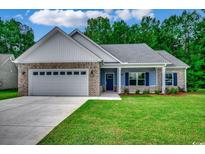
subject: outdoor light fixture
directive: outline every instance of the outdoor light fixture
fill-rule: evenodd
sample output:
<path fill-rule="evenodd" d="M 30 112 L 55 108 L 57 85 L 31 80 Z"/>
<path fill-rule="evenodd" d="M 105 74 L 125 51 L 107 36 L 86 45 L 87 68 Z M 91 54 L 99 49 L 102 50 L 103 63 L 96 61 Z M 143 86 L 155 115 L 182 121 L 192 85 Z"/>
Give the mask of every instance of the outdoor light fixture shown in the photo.
<path fill-rule="evenodd" d="M 23 70 L 22 75 L 25 75 L 27 73 L 24 71 Z"/>
<path fill-rule="evenodd" d="M 91 77 L 94 77 L 94 73 L 92 69 L 90 73 Z"/>

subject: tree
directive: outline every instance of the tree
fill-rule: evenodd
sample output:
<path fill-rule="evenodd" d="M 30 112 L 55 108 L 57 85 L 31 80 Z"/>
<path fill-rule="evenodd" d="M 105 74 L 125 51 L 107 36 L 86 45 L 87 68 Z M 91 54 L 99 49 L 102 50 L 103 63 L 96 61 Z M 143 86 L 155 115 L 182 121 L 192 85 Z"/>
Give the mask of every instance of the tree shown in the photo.
<path fill-rule="evenodd" d="M 111 28 L 109 19 L 107 18 L 99 17 L 94 19 L 92 18 L 87 21 L 87 26 L 85 31 L 85 35 L 86 35 L 97 43 L 101 44 L 105 44 L 110 43 Z"/>
<path fill-rule="evenodd" d="M 102 17 L 99 19 L 92 19 L 92 21 L 88 21 L 88 26 L 85 34 L 98 43 L 104 43 L 108 44 L 112 43 L 116 44 L 121 43 L 121 44 L 130 43 L 147 43 L 151 47 L 156 50 L 160 49 L 165 50 L 186 63 L 191 67 L 187 70 L 188 82 L 188 88 L 195 90 L 201 87 L 205 87 L 205 17 L 200 15 L 197 11 L 183 11 L 182 15 L 173 15 L 166 19 L 160 24 L 160 21 L 155 18 L 149 17 L 144 17 L 139 24 L 127 25 L 123 20 L 114 22 L 113 24 L 110 24 L 108 19 L 103 19 Z M 205 13 L 202 9 L 201 11 Z"/>
<path fill-rule="evenodd" d="M 111 43 L 118 44 L 123 44 L 128 43 L 129 38 L 128 40 L 129 35 L 128 37 L 129 26 L 122 20 L 121 21 L 115 22 L 113 23 L 112 27 L 111 42 Z"/>
<path fill-rule="evenodd" d="M 29 27 L 13 19 L 5 21 L 4 21 L 0 19 L 0 53 L 5 53 L 14 54 L 15 57 L 17 57 L 20 55 L 27 49 L 32 45 L 34 44 L 34 37 L 33 30 Z"/>

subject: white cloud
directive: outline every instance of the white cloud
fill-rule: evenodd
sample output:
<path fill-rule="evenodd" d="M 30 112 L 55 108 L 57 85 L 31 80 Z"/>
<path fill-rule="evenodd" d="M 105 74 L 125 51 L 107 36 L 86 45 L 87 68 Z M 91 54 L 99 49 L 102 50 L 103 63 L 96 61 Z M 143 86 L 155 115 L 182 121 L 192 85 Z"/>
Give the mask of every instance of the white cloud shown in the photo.
<path fill-rule="evenodd" d="M 152 10 L 149 9 L 145 10 L 142 9 L 138 10 L 133 10 L 131 11 L 132 17 L 137 19 L 140 20 L 144 17 L 147 16 L 154 17 L 154 12 L 153 14 Z"/>
<path fill-rule="evenodd" d="M 18 14 L 13 17 L 18 20 L 23 20 L 23 16 L 20 14 Z"/>
<path fill-rule="evenodd" d="M 111 9 L 104 9 L 104 12 L 109 14 L 113 12 L 113 10 Z"/>
<path fill-rule="evenodd" d="M 118 16 L 115 18 L 119 18 L 126 21 L 131 19 L 132 15 L 131 17 L 131 12 L 128 10 L 117 10 L 116 12 L 115 10 L 115 14 Z"/>
<path fill-rule="evenodd" d="M 148 16 L 154 17 L 154 12 L 153 14 L 152 10 L 147 9 L 147 10 L 138 9 L 140 10 L 119 10 L 115 11 L 116 16 L 115 19 L 121 19 L 127 21 L 131 19 L 132 18 L 139 20 L 141 20 L 143 17 Z"/>
<path fill-rule="evenodd" d="M 30 12 L 30 10 L 26 10 L 25 15 L 26 16 L 28 16 Z"/>
<path fill-rule="evenodd" d="M 106 17 L 110 19 L 115 21 L 120 19 L 123 20 L 128 21 L 132 19 L 135 19 L 140 20 L 145 16 L 149 16 L 154 17 L 154 13 L 150 10 L 109 10 L 104 9 L 106 10 L 88 10 L 84 11 L 80 10 L 40 10 L 33 13 L 29 18 L 29 20 L 33 23 L 41 25 L 54 26 L 75 27 L 82 27 L 86 26 L 88 18 L 96 18 L 100 16 L 102 17 Z M 30 13 L 30 10 L 27 10 L 25 15 Z"/>
<path fill-rule="evenodd" d="M 47 25 L 52 26 L 59 25 L 57 26 L 74 27 L 78 27 L 85 26 L 89 18 L 95 18 L 100 16 L 105 17 L 111 18 L 111 17 L 108 13 L 101 11 L 83 11 L 77 10 L 79 11 L 71 10 L 39 10 L 41 11 L 37 11 L 34 13 L 29 17 L 30 21 L 36 24 Z"/>

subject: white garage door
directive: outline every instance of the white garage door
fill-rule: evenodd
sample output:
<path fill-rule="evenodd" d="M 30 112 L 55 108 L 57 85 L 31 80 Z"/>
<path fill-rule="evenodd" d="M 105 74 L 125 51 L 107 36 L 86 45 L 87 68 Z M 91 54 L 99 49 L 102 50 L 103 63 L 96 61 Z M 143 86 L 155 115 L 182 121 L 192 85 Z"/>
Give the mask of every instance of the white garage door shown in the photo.
<path fill-rule="evenodd" d="M 88 94 L 88 70 L 84 69 L 74 69 L 70 70 L 66 69 L 55 69 L 57 70 L 51 69 L 33 69 L 29 70 L 29 95 L 35 95 L 56 96 L 65 96 L 69 95 L 70 96 L 87 96 Z"/>

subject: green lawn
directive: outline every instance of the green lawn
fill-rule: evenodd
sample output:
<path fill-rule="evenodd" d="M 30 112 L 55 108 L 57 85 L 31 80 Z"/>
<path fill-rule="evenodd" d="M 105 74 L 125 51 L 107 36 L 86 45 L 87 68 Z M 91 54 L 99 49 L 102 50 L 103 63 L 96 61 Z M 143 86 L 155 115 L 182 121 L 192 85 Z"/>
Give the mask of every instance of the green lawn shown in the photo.
<path fill-rule="evenodd" d="M 0 90 L 0 100 L 11 98 L 18 97 L 18 93 L 17 90 Z"/>
<path fill-rule="evenodd" d="M 194 144 L 205 143 L 205 91 L 201 91 L 199 94 L 187 94 L 184 96 L 123 96 L 121 101 L 112 101 L 90 100 L 86 103 L 54 129 L 51 133 L 44 138 L 39 144 Z"/>

